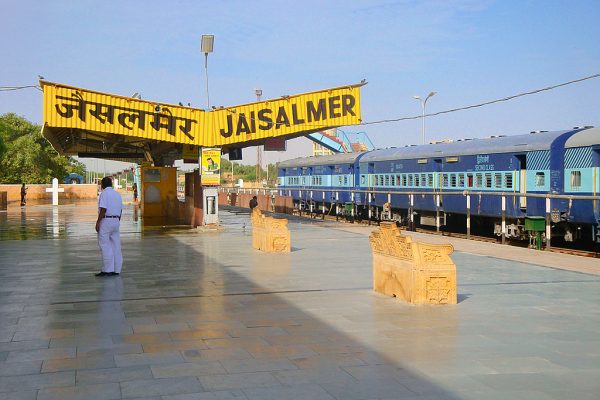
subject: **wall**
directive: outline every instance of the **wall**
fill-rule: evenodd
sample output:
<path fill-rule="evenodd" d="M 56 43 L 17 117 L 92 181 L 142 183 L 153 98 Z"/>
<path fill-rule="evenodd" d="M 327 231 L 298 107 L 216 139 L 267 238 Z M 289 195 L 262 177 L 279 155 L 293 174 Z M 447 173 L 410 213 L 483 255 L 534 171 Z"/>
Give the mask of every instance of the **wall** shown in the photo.
<path fill-rule="evenodd" d="M 64 193 L 59 193 L 59 203 L 61 199 L 97 199 L 99 186 L 95 184 L 59 184 L 59 188 L 64 188 Z M 52 184 L 26 184 L 27 189 L 27 195 L 26 200 L 47 200 L 50 202 L 52 198 L 52 193 L 46 192 L 46 188 L 51 188 Z M 0 184 L 0 192 L 7 192 L 8 202 L 20 202 L 20 198 L 21 184 Z"/>
<path fill-rule="evenodd" d="M 274 211 L 278 213 L 292 213 L 293 207 L 293 201 L 291 197 L 283 196 L 275 196 L 275 202 L 273 210 L 272 197 L 273 196 L 269 195 L 257 194 L 258 208 L 262 211 Z M 229 194 L 222 192 L 219 195 L 219 204 L 247 208 L 249 208 L 249 202 L 255 194 L 237 193 L 231 193 Z"/>

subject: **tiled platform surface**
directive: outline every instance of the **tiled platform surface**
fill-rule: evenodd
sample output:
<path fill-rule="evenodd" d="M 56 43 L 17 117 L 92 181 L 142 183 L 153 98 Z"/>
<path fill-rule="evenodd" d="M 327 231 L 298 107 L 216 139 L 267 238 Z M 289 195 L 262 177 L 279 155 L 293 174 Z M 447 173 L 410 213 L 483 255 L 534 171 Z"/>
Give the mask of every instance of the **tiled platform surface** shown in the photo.
<path fill-rule="evenodd" d="M 0 399 L 356 399 L 598 399 L 600 395 L 600 276 L 492 257 L 471 247 L 452 255 L 458 267 L 458 306 L 410 306 L 371 292 L 371 259 L 366 227 L 290 221 L 293 248 L 291 254 L 265 254 L 252 249 L 248 213 L 222 212 L 223 231 L 198 233 L 187 229 L 142 230 L 128 206 L 122 226 L 125 263 L 122 277 L 94 278 L 100 259 L 94 230 L 95 208 L 93 203 L 60 206 L 55 210 L 48 206 L 11 207 L 0 219 Z M 574 268 L 584 262 L 578 257 L 549 255 L 528 251 L 534 261 Z M 515 258 L 512 248 L 484 245 L 500 257 Z"/>

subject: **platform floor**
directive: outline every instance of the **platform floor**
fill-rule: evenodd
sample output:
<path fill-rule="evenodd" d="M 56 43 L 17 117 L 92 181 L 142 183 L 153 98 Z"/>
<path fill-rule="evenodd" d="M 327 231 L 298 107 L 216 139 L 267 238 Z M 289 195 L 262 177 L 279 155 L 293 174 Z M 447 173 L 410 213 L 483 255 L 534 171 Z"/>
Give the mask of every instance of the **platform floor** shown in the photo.
<path fill-rule="evenodd" d="M 291 219 L 292 254 L 265 254 L 252 249 L 248 213 L 234 210 L 221 212 L 222 231 L 201 233 L 191 229 L 144 230 L 128 205 L 122 225 L 125 264 L 121 277 L 96 278 L 100 260 L 94 229 L 95 203 L 52 206 L 11 207 L 0 215 L 0 399 L 277 399 L 599 399 L 600 388 L 600 276 L 595 275 L 593 262 L 588 273 L 557 269 L 561 267 L 586 270 L 589 259 L 524 250 L 527 257 L 508 247 L 457 242 L 453 258 L 458 266 L 458 306 L 411 306 L 371 291 L 371 257 L 366 227 Z"/>

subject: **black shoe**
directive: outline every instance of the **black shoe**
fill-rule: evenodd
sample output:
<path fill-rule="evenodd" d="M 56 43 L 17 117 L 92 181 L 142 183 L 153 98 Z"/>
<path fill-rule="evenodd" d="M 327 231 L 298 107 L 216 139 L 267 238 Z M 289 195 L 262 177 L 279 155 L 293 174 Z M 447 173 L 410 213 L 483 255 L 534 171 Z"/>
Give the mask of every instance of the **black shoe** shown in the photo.
<path fill-rule="evenodd" d="M 115 276 L 119 276 L 120 274 L 115 272 L 111 272 L 109 273 L 108 274 L 108 275 Z"/>
<path fill-rule="evenodd" d="M 95 274 L 96 277 L 100 277 L 107 276 L 111 275 L 111 273 L 107 273 L 107 272 L 102 271 L 100 272 Z"/>

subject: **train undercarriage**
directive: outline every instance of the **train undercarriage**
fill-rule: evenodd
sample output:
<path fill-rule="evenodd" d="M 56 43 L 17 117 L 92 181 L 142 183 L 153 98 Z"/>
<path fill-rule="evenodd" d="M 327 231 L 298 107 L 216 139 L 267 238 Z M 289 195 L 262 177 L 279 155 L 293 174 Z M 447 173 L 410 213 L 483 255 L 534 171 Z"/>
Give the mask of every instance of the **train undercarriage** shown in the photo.
<path fill-rule="evenodd" d="M 442 210 L 436 212 L 417 210 L 399 209 L 390 207 L 368 206 L 351 203 L 328 203 L 305 201 L 294 201 L 294 207 L 302 213 L 308 213 L 315 217 L 320 216 L 330 216 L 347 220 L 349 222 L 367 222 L 378 223 L 382 221 L 394 222 L 399 226 L 404 227 L 408 230 L 414 230 L 418 228 L 426 230 L 439 230 L 440 232 L 466 234 L 468 222 L 466 214 L 446 213 Z M 600 224 L 592 225 L 575 224 L 567 221 L 550 222 L 552 244 L 580 249 L 598 248 L 600 244 Z M 512 241 L 524 243 L 529 242 L 530 247 L 540 247 L 547 243 L 546 223 L 545 218 L 539 217 L 532 230 L 524 218 L 505 220 L 505 239 Z M 470 234 L 475 236 L 494 237 L 501 239 L 503 234 L 501 218 L 470 215 Z"/>

